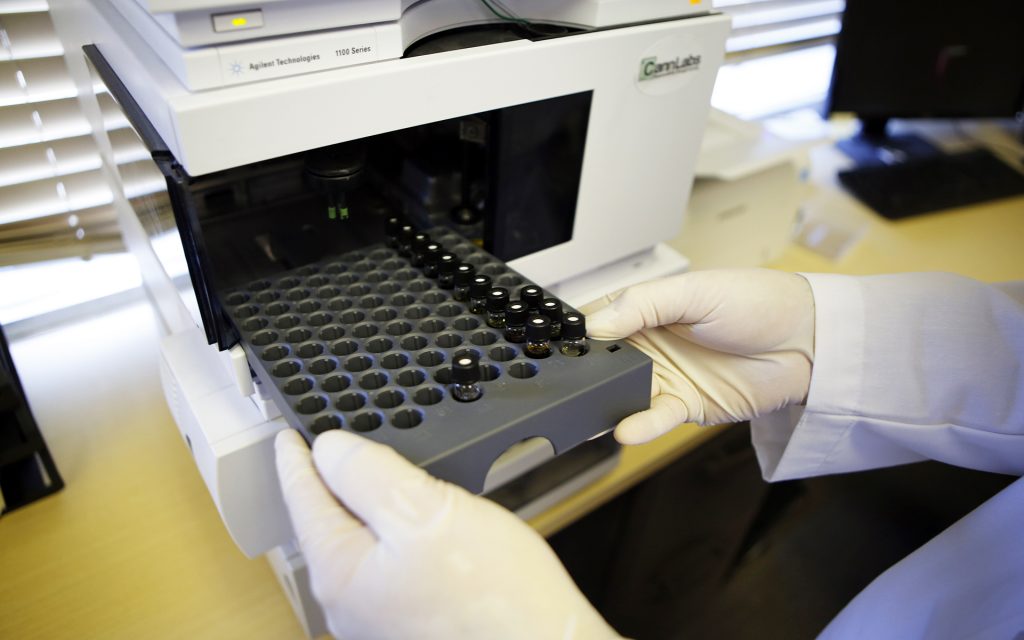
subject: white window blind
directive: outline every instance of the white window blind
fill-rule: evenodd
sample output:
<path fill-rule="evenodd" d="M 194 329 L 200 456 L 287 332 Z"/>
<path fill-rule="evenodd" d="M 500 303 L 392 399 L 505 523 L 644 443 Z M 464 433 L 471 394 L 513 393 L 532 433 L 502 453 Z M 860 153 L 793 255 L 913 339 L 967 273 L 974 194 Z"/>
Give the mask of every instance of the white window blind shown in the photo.
<path fill-rule="evenodd" d="M 84 258 L 123 250 L 110 189 L 105 177 L 89 123 L 80 111 L 76 86 L 65 65 L 63 48 L 52 25 L 46 2 L 39 0 L 6 0 L 0 3 L 0 267 L 73 257 Z M 130 194 L 152 193 L 163 188 L 163 181 L 144 148 L 109 95 L 99 92 L 98 98 L 118 164 L 138 164 L 122 174 L 133 178 L 124 186 Z"/>
<path fill-rule="evenodd" d="M 713 0 L 713 7 L 731 16 L 733 21 L 732 31 L 726 43 L 727 53 L 754 52 L 775 47 L 799 45 L 830 38 L 840 32 L 841 16 L 845 6 L 845 0 Z"/>

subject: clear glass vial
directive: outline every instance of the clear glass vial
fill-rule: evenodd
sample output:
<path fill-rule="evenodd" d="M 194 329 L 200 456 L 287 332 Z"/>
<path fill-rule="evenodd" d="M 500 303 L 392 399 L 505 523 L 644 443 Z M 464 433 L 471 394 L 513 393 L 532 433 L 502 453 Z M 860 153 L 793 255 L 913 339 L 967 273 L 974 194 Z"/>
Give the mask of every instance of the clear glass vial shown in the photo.
<path fill-rule="evenodd" d="M 528 315 L 528 308 L 525 302 L 519 301 L 507 303 L 506 312 L 506 320 L 504 330 L 504 336 L 507 341 L 514 343 L 523 343 L 526 339 L 526 323 Z"/>
<path fill-rule="evenodd" d="M 560 301 L 554 298 L 545 298 L 540 306 L 540 315 L 547 317 L 551 323 L 551 339 L 557 340 L 561 338 L 562 334 L 562 329 L 563 309 Z"/>
<path fill-rule="evenodd" d="M 506 317 L 505 311 L 509 300 L 509 293 L 508 289 L 501 287 L 496 287 L 488 290 L 486 301 L 486 321 L 487 325 L 493 328 L 504 328 Z"/>
<path fill-rule="evenodd" d="M 550 320 L 544 316 L 536 315 L 529 318 L 526 325 L 526 341 L 525 352 L 527 356 L 538 359 L 549 357 L 552 353 L 550 342 Z"/>
<path fill-rule="evenodd" d="M 470 298 L 470 312 L 477 314 L 481 314 L 485 312 L 487 295 L 492 286 L 492 280 L 490 276 L 484 275 L 476 275 L 471 281 L 469 294 Z"/>
<path fill-rule="evenodd" d="M 483 390 L 480 384 L 481 374 L 478 358 L 474 355 L 466 355 L 455 359 L 452 365 L 451 376 L 451 392 L 454 399 L 461 402 L 470 402 L 479 399 L 483 394 Z"/>
<path fill-rule="evenodd" d="M 519 293 L 520 301 L 526 304 L 529 311 L 538 312 L 541 304 L 544 298 L 543 291 L 540 286 L 532 285 L 527 285 L 520 288 Z"/>
<path fill-rule="evenodd" d="M 586 330 L 585 317 L 580 314 L 574 312 L 564 315 L 562 323 L 562 341 L 559 347 L 559 351 L 564 355 L 574 357 L 583 356 L 589 351 L 589 345 L 586 336 Z"/>
<path fill-rule="evenodd" d="M 465 302 L 469 300 L 470 294 L 470 288 L 475 272 L 475 266 L 467 263 L 462 263 L 457 266 L 454 276 L 454 288 L 453 297 L 456 301 Z"/>

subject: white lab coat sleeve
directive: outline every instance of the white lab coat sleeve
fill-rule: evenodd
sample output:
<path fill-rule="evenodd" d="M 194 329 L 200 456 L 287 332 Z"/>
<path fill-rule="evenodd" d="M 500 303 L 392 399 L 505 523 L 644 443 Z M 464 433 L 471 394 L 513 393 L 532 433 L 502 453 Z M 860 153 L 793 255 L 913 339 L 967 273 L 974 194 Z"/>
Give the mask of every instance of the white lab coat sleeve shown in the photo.
<path fill-rule="evenodd" d="M 952 274 L 920 273 L 862 277 L 807 274 L 815 299 L 815 354 L 808 399 L 805 407 L 792 407 L 752 422 L 752 436 L 764 476 L 771 481 L 882 467 L 930 459 L 965 467 L 1017 475 L 1024 474 L 1024 283 L 987 285 Z"/>

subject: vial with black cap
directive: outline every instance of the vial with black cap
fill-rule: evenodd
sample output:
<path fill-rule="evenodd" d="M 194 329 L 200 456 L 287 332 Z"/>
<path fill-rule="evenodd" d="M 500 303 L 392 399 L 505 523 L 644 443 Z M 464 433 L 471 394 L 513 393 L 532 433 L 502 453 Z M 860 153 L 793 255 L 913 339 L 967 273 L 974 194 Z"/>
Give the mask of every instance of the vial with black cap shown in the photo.
<path fill-rule="evenodd" d="M 425 254 L 425 248 L 432 243 L 431 239 L 429 235 L 421 232 L 414 235 L 411 244 L 411 256 L 410 261 L 413 267 L 422 267 Z"/>
<path fill-rule="evenodd" d="M 442 289 L 447 289 L 449 290 L 454 288 L 454 278 L 456 270 L 459 264 L 459 259 L 455 254 L 449 253 L 445 253 L 440 256 L 438 264 L 438 286 Z"/>
<path fill-rule="evenodd" d="M 526 341 L 525 352 L 527 356 L 538 359 L 549 357 L 552 353 L 550 342 L 550 336 L 551 330 L 550 321 L 547 317 L 538 315 L 530 316 L 526 324 Z"/>
<path fill-rule="evenodd" d="M 472 313 L 481 314 L 485 312 L 486 308 L 487 293 L 491 290 L 492 282 L 491 276 L 485 275 L 475 275 L 471 281 L 469 294 L 470 298 L 470 310 Z"/>
<path fill-rule="evenodd" d="M 509 292 L 506 288 L 500 287 L 496 287 L 488 290 L 486 301 L 486 321 L 487 325 L 493 328 L 504 328 L 506 317 L 505 311 L 509 300 Z"/>
<path fill-rule="evenodd" d="M 410 225 L 404 225 L 399 229 L 398 238 L 398 253 L 404 257 L 410 257 L 412 249 L 412 242 L 416 232 L 414 227 Z"/>
<path fill-rule="evenodd" d="M 527 305 L 523 301 L 509 302 L 506 308 L 506 320 L 504 330 L 504 336 L 507 341 L 514 343 L 523 343 L 526 339 L 526 323 L 529 312 Z"/>
<path fill-rule="evenodd" d="M 535 313 L 539 311 L 543 298 L 543 290 L 539 287 L 535 285 L 526 285 L 521 288 L 519 292 L 520 301 L 526 304 L 528 310 Z"/>
<path fill-rule="evenodd" d="M 551 325 L 551 339 L 557 340 L 561 338 L 562 332 L 562 326 L 563 310 L 561 304 L 557 299 L 552 298 L 548 298 L 543 300 L 540 306 L 540 315 L 547 317 L 550 321 Z"/>
<path fill-rule="evenodd" d="M 470 402 L 479 399 L 483 394 L 483 390 L 479 383 L 481 376 L 478 358 L 474 353 L 457 357 L 453 362 L 451 372 L 451 392 L 454 399 L 461 402 Z"/>
<path fill-rule="evenodd" d="M 589 347 L 586 336 L 586 325 L 584 316 L 574 312 L 570 312 L 564 316 L 562 323 L 562 341 L 559 347 L 559 351 L 564 355 L 569 356 L 576 357 L 585 355 L 588 351 Z"/>
<path fill-rule="evenodd" d="M 402 218 L 396 216 L 392 216 L 387 219 L 385 228 L 386 244 L 389 248 L 396 249 L 399 247 L 399 236 L 400 230 L 404 224 Z"/>
<path fill-rule="evenodd" d="M 424 275 L 432 278 L 438 276 L 438 264 L 441 256 L 444 252 L 442 245 L 435 242 L 427 245 L 424 249 L 422 270 Z"/>
<path fill-rule="evenodd" d="M 457 266 L 454 276 L 454 288 L 453 297 L 456 301 L 465 302 L 469 300 L 470 294 L 470 288 L 475 272 L 475 266 L 467 263 L 462 263 Z"/>

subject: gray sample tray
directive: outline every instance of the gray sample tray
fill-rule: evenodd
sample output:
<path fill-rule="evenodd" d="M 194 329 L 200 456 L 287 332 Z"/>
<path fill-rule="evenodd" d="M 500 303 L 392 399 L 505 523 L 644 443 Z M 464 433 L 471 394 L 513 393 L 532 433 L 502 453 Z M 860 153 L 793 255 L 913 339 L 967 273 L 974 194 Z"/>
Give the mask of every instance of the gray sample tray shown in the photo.
<path fill-rule="evenodd" d="M 561 355 L 554 340 L 552 356 L 544 359 L 527 358 L 522 345 L 505 341 L 501 330 L 488 327 L 484 315 L 471 314 L 468 303 L 460 302 L 396 251 L 378 244 L 258 281 L 224 295 L 232 318 L 241 332 L 241 343 L 255 372 L 288 421 L 311 442 L 319 433 L 335 428 L 353 431 L 388 445 L 434 475 L 479 493 L 492 463 L 513 444 L 538 435 L 550 440 L 557 455 L 614 426 L 621 418 L 650 406 L 651 363 L 648 357 L 624 342 L 591 342 L 589 353 L 578 358 Z M 451 232 L 436 228 L 428 230 L 432 237 L 501 287 L 508 288 L 515 300 L 520 286 L 532 283 L 489 254 Z M 454 400 L 449 393 L 450 362 L 468 349 L 480 357 L 483 397 L 469 404 Z"/>

